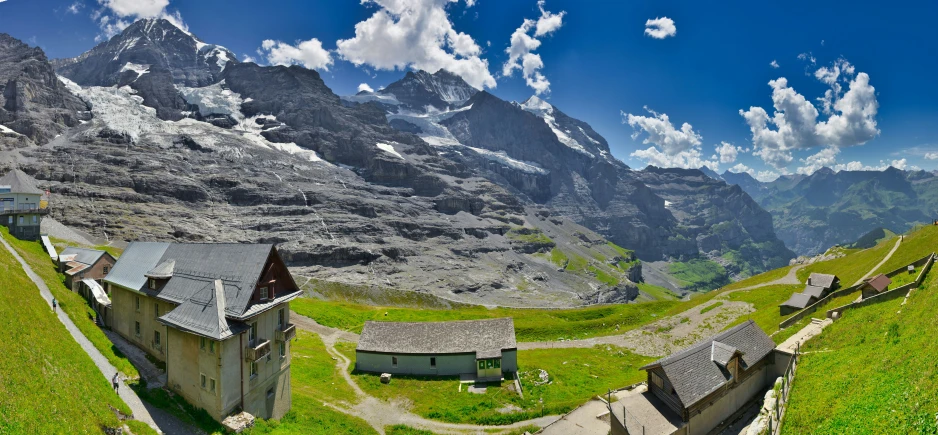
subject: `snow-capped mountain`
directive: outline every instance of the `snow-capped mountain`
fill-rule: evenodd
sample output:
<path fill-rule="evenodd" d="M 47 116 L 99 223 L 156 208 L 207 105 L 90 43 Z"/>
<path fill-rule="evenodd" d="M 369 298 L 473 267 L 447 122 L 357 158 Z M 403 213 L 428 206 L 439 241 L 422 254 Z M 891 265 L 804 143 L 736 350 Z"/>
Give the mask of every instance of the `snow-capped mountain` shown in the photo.
<path fill-rule="evenodd" d="M 584 122 L 568 116 L 546 101 L 536 96 L 532 96 L 520 105 L 521 108 L 540 117 L 550 128 L 555 134 L 560 142 L 572 149 L 590 156 L 599 156 L 610 161 L 616 161 L 609 152 L 609 146 L 605 139 L 592 129 L 590 125 Z"/>
<path fill-rule="evenodd" d="M 82 86 L 128 86 L 133 89 L 145 100 L 145 104 L 156 109 L 160 119 L 175 120 L 183 118 L 190 109 L 175 86 L 198 87 L 216 84 L 227 66 L 239 63 L 233 53 L 221 46 L 203 42 L 190 32 L 164 19 L 146 19 L 137 21 L 118 35 L 75 58 L 52 61 L 59 74 Z"/>
<path fill-rule="evenodd" d="M 432 107 L 438 110 L 445 110 L 461 106 L 479 91 L 467 83 L 460 77 L 443 69 L 441 69 L 435 73 L 431 74 L 425 71 L 408 72 L 405 77 L 376 92 L 382 95 L 393 96 L 406 107 L 412 110 L 424 110 L 428 107 Z"/>

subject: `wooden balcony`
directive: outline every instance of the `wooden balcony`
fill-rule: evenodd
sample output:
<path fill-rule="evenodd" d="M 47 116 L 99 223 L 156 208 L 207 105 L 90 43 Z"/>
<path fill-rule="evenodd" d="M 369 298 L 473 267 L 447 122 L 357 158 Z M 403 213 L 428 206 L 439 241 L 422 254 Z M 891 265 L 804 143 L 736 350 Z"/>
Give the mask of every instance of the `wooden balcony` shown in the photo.
<path fill-rule="evenodd" d="M 275 332 L 275 340 L 285 342 L 294 338 L 296 334 L 296 329 L 294 324 L 288 324 L 283 327 Z"/>
<path fill-rule="evenodd" d="M 245 360 L 248 362 L 254 362 L 269 355 L 271 351 L 270 341 L 266 340 L 256 339 L 254 346 L 248 345 L 245 350 Z"/>

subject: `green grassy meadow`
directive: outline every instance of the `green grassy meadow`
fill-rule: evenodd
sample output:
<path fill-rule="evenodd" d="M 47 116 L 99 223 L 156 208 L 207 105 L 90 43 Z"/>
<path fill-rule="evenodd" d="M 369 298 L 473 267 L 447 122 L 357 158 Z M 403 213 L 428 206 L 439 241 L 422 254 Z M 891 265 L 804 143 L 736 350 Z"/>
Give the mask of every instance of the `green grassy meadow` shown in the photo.
<path fill-rule="evenodd" d="M 938 434 L 938 388 L 935 383 L 938 379 L 938 342 L 934 338 L 938 323 L 938 282 L 931 273 L 922 289 L 914 291 L 906 306 L 901 306 L 902 298 L 848 311 L 819 336 L 807 342 L 790 398 L 789 406 L 782 428 L 784 434 L 872 434 L 895 433 Z"/>
<path fill-rule="evenodd" d="M 0 343 L 0 433 L 100 433 L 103 427 L 121 427 L 111 407 L 129 415 L 131 411 L 113 391 L 108 381 L 52 312 L 50 307 L 41 297 L 38 290 L 6 248 L 0 250 L 0 317 L 0 321 L 4 326 L 5 334 Z"/>
<path fill-rule="evenodd" d="M 67 313 L 72 321 L 89 341 L 128 379 L 134 379 L 139 378 L 139 373 L 126 357 L 116 348 L 98 326 L 91 320 L 94 313 L 82 296 L 64 287 L 64 276 L 58 273 L 54 264 L 39 242 L 22 241 L 10 236 L 6 228 L 1 228 L 0 232 L 4 238 L 30 266 L 33 270 L 44 282 L 58 302 L 60 308 Z"/>

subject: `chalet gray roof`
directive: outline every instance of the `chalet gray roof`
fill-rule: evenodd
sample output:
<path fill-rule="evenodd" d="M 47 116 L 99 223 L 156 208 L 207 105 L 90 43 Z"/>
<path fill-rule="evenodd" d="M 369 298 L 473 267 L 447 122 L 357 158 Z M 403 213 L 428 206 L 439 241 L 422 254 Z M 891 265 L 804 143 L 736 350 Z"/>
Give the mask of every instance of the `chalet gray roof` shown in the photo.
<path fill-rule="evenodd" d="M 827 289 L 822 287 L 811 285 L 807 285 L 801 293 L 818 299 L 822 298 L 823 294 Z"/>
<path fill-rule="evenodd" d="M 200 317 L 208 310 L 215 280 L 221 280 L 224 291 L 224 315 L 239 320 L 260 312 L 250 302 L 258 281 L 264 272 L 263 268 L 274 247 L 270 244 L 204 243 L 168 243 L 134 242 L 129 245 L 105 281 L 179 305 L 176 315 L 195 316 L 200 318 L 187 320 L 173 316 L 166 319 L 180 325 L 192 322 L 200 325 L 211 320 Z M 147 288 L 147 274 L 151 272 L 164 272 L 173 264 L 171 278 L 160 288 L 155 291 Z M 298 290 L 290 294 L 291 298 L 299 294 Z"/>
<path fill-rule="evenodd" d="M 37 187 L 34 179 L 19 169 L 13 169 L 0 178 L 0 186 L 10 186 L 10 193 L 37 194 L 41 195 L 45 193 Z"/>
<path fill-rule="evenodd" d="M 761 361 L 773 351 L 775 344 L 751 319 L 744 323 L 695 344 L 674 354 L 642 367 L 643 371 L 661 367 L 684 406 L 690 407 L 729 381 L 732 377 L 721 365 L 713 361 L 714 342 L 721 343 L 719 352 L 722 356 L 729 347 L 741 352 L 740 361 L 740 369 L 745 370 Z"/>
<path fill-rule="evenodd" d="M 794 293 L 788 300 L 779 306 L 785 306 L 797 308 L 801 309 L 805 308 L 811 304 L 814 299 L 812 296 L 802 293 Z"/>
<path fill-rule="evenodd" d="M 891 279 L 884 274 L 880 274 L 876 276 L 868 279 L 864 282 L 879 292 L 886 290 L 891 283 Z"/>
<path fill-rule="evenodd" d="M 68 258 L 67 261 L 73 261 L 89 265 L 93 265 L 103 256 L 108 253 L 102 250 L 98 250 L 75 247 L 68 247 L 59 254 L 59 258 L 74 256 L 74 258 Z"/>
<path fill-rule="evenodd" d="M 171 259 L 162 262 L 158 265 L 146 273 L 145 276 L 149 278 L 160 279 L 168 279 L 172 277 L 175 266 L 175 260 Z"/>
<path fill-rule="evenodd" d="M 357 351 L 405 354 L 445 354 L 476 353 L 476 358 L 491 358 L 501 354 L 502 350 L 517 349 L 514 326 L 511 318 L 441 322 L 388 322 L 366 321 L 357 347 Z"/>
<path fill-rule="evenodd" d="M 202 288 L 177 307 L 159 318 L 162 323 L 217 340 L 224 340 L 246 329 L 247 325 L 242 322 L 234 321 L 229 322 L 224 315 L 225 309 L 225 291 L 223 281 L 219 279 L 205 284 Z"/>
<path fill-rule="evenodd" d="M 711 360 L 719 364 L 720 366 L 725 367 L 733 356 L 737 353 L 743 353 L 734 347 L 714 340 L 711 347 Z"/>
<path fill-rule="evenodd" d="M 827 274 L 815 273 L 811 273 L 811 275 L 809 276 L 807 284 L 809 285 L 821 287 L 827 289 L 832 289 L 836 280 L 839 279 L 835 275 Z"/>

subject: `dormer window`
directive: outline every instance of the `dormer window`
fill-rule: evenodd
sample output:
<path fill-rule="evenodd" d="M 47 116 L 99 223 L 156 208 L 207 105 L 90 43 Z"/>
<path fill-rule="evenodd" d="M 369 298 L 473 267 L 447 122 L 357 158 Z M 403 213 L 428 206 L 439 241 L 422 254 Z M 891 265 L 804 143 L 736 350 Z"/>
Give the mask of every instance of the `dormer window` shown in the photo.
<path fill-rule="evenodd" d="M 157 287 L 157 283 L 156 279 L 151 278 L 149 279 L 148 280 L 148 288 L 152 290 L 155 290 Z"/>
<path fill-rule="evenodd" d="M 260 287 L 259 291 L 260 297 L 261 300 L 265 300 L 270 299 L 270 296 L 269 291 L 270 287 L 268 286 L 262 286 L 264 287 Z"/>

